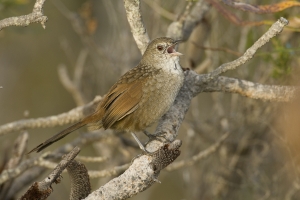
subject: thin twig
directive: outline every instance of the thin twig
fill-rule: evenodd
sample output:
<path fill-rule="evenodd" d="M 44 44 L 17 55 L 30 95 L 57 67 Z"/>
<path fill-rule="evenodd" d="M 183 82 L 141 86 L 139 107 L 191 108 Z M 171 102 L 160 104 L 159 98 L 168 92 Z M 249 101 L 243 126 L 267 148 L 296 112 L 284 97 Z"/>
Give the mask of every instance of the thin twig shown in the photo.
<path fill-rule="evenodd" d="M 232 54 L 236 56 L 241 56 L 242 54 L 240 53 L 227 48 L 221 47 L 217 48 L 211 47 L 207 47 L 198 45 L 197 43 L 192 41 L 193 45 L 194 45 L 199 48 L 205 50 L 217 51 L 221 51 Z"/>
<path fill-rule="evenodd" d="M 125 164 L 120 166 L 113 167 L 112 169 L 108 169 L 99 171 L 96 171 L 90 170 L 89 173 L 90 178 L 97 178 L 113 176 L 121 173 L 125 171 L 130 165 L 130 163 L 127 163 L 129 164 Z"/>
<path fill-rule="evenodd" d="M 176 16 L 176 15 L 172 13 L 160 6 L 157 2 L 150 0 L 144 0 L 145 3 L 149 6 L 155 11 L 162 16 L 172 21 L 175 20 Z"/>
<path fill-rule="evenodd" d="M 46 28 L 45 23 L 48 19 L 47 16 L 44 16 L 43 11 L 43 5 L 45 2 L 45 0 L 37 0 L 34 6 L 32 13 L 28 14 L 29 15 L 24 15 L 16 17 L 12 17 L 1 20 L 0 21 L 0 30 L 1 30 L 6 27 L 11 26 L 27 26 L 32 23 L 41 23 L 41 24 L 44 29 Z"/>
<path fill-rule="evenodd" d="M 2 172 L 0 175 L 0 184 L 1 184 L 11 179 L 16 177 L 22 173 L 24 171 L 29 168 L 33 166 L 38 165 L 39 161 L 40 163 L 44 158 L 45 157 L 49 155 L 49 152 L 47 152 L 38 157 L 32 158 L 22 162 L 22 163 L 15 168 L 2 171 Z"/>
<path fill-rule="evenodd" d="M 83 106 L 78 107 L 73 109 L 68 112 L 53 116 L 46 117 L 42 118 L 30 119 L 26 119 L 13 122 L 0 126 L 0 136 L 6 134 L 10 132 L 17 131 L 24 129 L 43 128 L 48 127 L 52 127 L 76 122 L 83 118 L 85 116 L 85 112 L 87 112 L 91 113 L 91 111 L 95 105 L 96 105 L 100 102 L 102 98 L 98 96 L 93 100 L 93 101 Z"/>
<path fill-rule="evenodd" d="M 57 164 L 48 160 L 49 159 L 55 159 L 59 157 L 63 154 L 67 153 L 77 146 L 81 147 L 92 142 L 98 141 L 107 137 L 113 133 L 110 131 L 106 131 L 104 132 L 97 132 L 82 134 L 82 135 L 71 142 L 64 145 L 53 151 L 53 153 L 47 152 L 46 152 L 39 156 L 22 161 L 17 167 L 10 169 L 2 171 L 0 175 L 0 185 L 5 182 L 18 176 L 28 169 L 33 167 L 34 166 L 40 166 L 44 168 L 46 168 L 53 169 Z M 26 180 L 32 178 L 31 174 L 28 174 L 28 177 L 23 179 Z"/>
<path fill-rule="evenodd" d="M 215 143 L 203 151 L 199 152 L 198 154 L 193 156 L 192 158 L 185 160 L 175 162 L 166 168 L 169 171 L 171 171 L 179 169 L 183 167 L 194 165 L 197 161 L 198 162 L 203 159 L 206 158 L 213 153 L 219 148 L 226 138 L 228 138 L 229 134 L 230 133 L 225 133 L 227 134 L 222 135 L 220 139 Z"/>
<path fill-rule="evenodd" d="M 242 56 L 232 62 L 226 63 L 222 65 L 212 72 L 210 74 L 211 78 L 214 78 L 225 72 L 229 70 L 233 70 L 245 63 L 252 58 L 258 49 L 264 45 L 269 42 L 269 40 L 277 35 L 282 32 L 283 28 L 287 25 L 288 25 L 288 21 L 285 18 L 281 17 L 278 21 L 273 24 L 266 33 L 253 44 Z"/>
<path fill-rule="evenodd" d="M 74 73 L 74 79 L 73 81 L 76 86 L 79 87 L 80 85 L 83 72 L 83 71 L 87 57 L 88 57 L 89 51 L 86 49 L 82 49 L 79 54 L 78 58 L 76 62 Z"/>
<path fill-rule="evenodd" d="M 4 168 L 5 170 L 12 169 L 18 166 L 22 159 L 25 152 L 26 147 L 28 139 L 28 133 L 25 131 L 24 130 L 16 140 L 14 144 L 12 150 L 12 154 L 8 157 L 10 157 L 9 161 L 7 162 Z M 1 186 L 0 195 L 0 199 L 8 199 L 8 194 L 12 184 L 13 184 L 14 179 L 11 179 L 9 180 L 3 184 L 0 184 Z"/>
<path fill-rule="evenodd" d="M 70 78 L 69 76 L 65 65 L 61 64 L 58 68 L 58 72 L 59 78 L 61 82 L 65 88 L 71 94 L 75 101 L 77 105 L 77 106 L 81 106 L 85 103 L 82 95 L 77 86 Z"/>
<path fill-rule="evenodd" d="M 169 27 L 168 26 L 167 36 L 172 38 L 174 39 L 178 39 L 187 40 L 190 36 L 194 28 L 203 18 L 206 13 L 209 9 L 209 4 L 204 0 L 198 0 L 196 4 L 191 8 L 192 3 L 188 3 L 188 4 L 185 11 L 183 15 L 179 20 L 172 23 L 171 23 Z"/>
<path fill-rule="evenodd" d="M 79 161 L 84 162 L 95 162 L 100 163 L 108 160 L 110 158 L 106 157 L 93 157 L 81 156 L 77 156 L 77 158 L 75 158 Z"/>

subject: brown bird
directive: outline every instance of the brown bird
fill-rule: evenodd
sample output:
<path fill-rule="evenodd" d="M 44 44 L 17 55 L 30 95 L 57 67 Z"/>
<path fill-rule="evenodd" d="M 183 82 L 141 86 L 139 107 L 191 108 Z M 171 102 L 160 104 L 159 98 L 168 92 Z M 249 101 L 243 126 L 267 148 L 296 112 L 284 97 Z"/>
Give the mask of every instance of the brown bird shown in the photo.
<path fill-rule="evenodd" d="M 183 71 L 179 63 L 179 56 L 183 54 L 176 51 L 175 47 L 180 41 L 165 37 L 161 37 L 150 42 L 139 64 L 123 75 L 110 89 L 105 97 L 98 105 L 95 112 L 48 139 L 30 151 L 29 153 L 36 151 L 39 152 L 53 143 L 61 139 L 70 133 L 88 124 L 91 124 L 98 129 L 102 128 L 107 129 L 109 128 L 119 130 L 134 132 L 143 130 L 163 116 L 168 110 L 173 103 L 183 83 L 184 79 Z"/>

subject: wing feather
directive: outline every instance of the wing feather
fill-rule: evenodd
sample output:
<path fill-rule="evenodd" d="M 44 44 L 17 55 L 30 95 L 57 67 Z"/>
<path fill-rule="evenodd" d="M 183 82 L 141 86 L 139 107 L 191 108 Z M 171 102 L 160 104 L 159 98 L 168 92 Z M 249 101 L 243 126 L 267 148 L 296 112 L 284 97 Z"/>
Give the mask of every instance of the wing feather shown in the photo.
<path fill-rule="evenodd" d="M 111 127 L 115 122 L 122 119 L 128 115 L 129 114 L 135 111 L 138 107 L 138 103 L 139 103 L 142 96 L 142 85 L 139 81 L 138 83 L 134 83 L 126 84 L 127 83 L 117 85 L 111 92 L 108 97 L 106 104 L 103 106 L 107 109 L 106 110 L 105 114 L 102 119 L 103 127 L 107 129 Z"/>

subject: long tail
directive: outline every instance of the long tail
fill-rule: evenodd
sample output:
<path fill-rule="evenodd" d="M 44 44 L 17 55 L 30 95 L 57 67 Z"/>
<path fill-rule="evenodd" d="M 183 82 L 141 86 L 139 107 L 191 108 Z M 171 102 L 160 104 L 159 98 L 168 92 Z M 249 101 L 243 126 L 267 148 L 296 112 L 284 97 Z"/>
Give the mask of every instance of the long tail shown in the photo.
<path fill-rule="evenodd" d="M 39 145 L 33 149 L 27 154 L 29 154 L 36 151 L 36 152 L 40 152 L 41 151 L 52 144 L 59 140 L 63 138 L 72 132 L 84 126 L 89 123 L 93 122 L 95 118 L 95 116 L 91 115 L 74 124 L 60 132 L 48 139 L 44 142 Z"/>

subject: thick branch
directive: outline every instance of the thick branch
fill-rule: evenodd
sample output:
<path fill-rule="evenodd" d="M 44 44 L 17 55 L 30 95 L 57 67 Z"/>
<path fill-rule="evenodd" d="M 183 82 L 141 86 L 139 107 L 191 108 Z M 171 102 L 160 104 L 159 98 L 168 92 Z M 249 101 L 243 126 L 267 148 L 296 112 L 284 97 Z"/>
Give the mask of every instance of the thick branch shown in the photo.
<path fill-rule="evenodd" d="M 131 166 L 122 174 L 116 178 L 113 179 L 97 190 L 91 193 L 85 200 L 108 199 L 126 199 L 133 196 L 133 195 L 143 191 L 152 185 L 154 181 L 155 176 L 154 171 L 151 166 L 151 157 L 147 156 L 142 156 L 142 157 L 135 159 Z"/>
<path fill-rule="evenodd" d="M 156 178 L 161 170 L 172 162 L 178 157 L 180 153 L 179 148 L 182 142 L 179 140 L 175 140 L 174 142 L 161 146 L 156 152 L 144 155 L 136 158 L 132 164 L 123 174 L 116 178 L 112 180 L 89 195 L 86 199 L 90 200 L 95 199 L 126 199 L 134 195 L 143 191 L 149 187 L 155 182 L 159 182 Z"/>
<path fill-rule="evenodd" d="M 43 11 L 43 5 L 45 1 L 46 0 L 37 0 L 34 6 L 33 11 L 33 12 L 27 15 L 24 15 L 16 17 L 12 17 L 1 20 L 0 21 L 0 30 L 1 30 L 6 27 L 11 26 L 27 26 L 32 23 L 41 23 L 41 24 L 44 29 L 46 28 L 45 23 L 48 19 L 47 16 L 44 16 Z"/>
<path fill-rule="evenodd" d="M 295 96 L 297 92 L 299 92 L 300 88 L 295 87 L 291 86 L 283 86 L 269 85 L 265 85 L 244 80 L 220 76 L 215 80 L 210 82 L 203 88 L 203 92 L 222 92 L 237 93 L 243 96 L 255 99 L 267 100 L 271 101 L 286 102 L 291 101 Z"/>
<path fill-rule="evenodd" d="M 142 20 L 142 17 L 140 7 L 140 0 L 124 0 L 124 5 L 126 12 L 128 21 L 130 25 L 133 36 L 138 47 L 142 54 L 144 53 L 148 44 L 150 40 L 150 39 L 147 32 Z"/>

